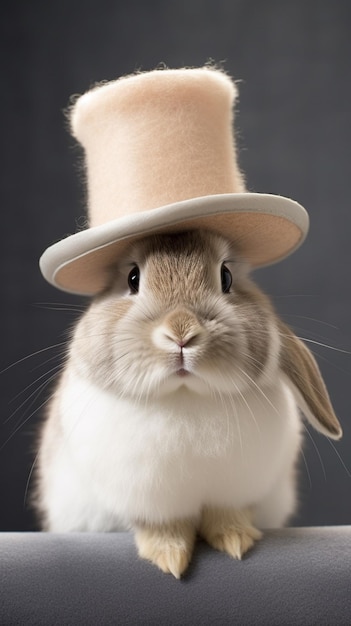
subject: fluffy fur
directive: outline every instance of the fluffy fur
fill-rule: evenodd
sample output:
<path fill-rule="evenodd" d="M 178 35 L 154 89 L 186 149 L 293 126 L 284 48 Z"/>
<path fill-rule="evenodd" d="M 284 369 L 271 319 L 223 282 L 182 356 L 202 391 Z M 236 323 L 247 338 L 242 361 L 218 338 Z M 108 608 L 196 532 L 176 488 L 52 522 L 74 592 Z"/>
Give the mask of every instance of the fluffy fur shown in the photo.
<path fill-rule="evenodd" d="M 139 554 L 179 577 L 187 567 L 198 532 L 213 546 L 239 559 L 260 536 L 260 528 L 283 526 L 296 507 L 295 468 L 301 444 L 300 404 L 317 429 L 334 438 L 342 435 L 313 356 L 276 316 L 268 299 L 249 279 L 248 269 L 227 240 L 206 231 L 175 235 L 153 236 L 139 242 L 110 273 L 109 289 L 94 300 L 75 328 L 66 364 L 42 432 L 39 456 L 38 483 L 38 506 L 46 529 L 54 531 L 110 531 L 122 527 L 134 528 Z M 130 293 L 127 275 L 135 265 L 140 269 L 139 293 Z M 229 293 L 222 293 L 221 274 L 223 263 L 231 271 L 232 283 Z"/>

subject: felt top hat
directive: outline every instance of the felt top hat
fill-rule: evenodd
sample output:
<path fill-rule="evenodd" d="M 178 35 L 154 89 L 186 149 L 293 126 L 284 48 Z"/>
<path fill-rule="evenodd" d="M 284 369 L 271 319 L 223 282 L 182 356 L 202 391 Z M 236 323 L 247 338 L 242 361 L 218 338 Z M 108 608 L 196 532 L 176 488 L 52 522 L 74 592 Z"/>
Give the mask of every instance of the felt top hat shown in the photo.
<path fill-rule="evenodd" d="M 284 258 L 301 244 L 308 231 L 308 215 L 300 205 L 292 200 L 279 196 L 246 192 L 243 179 L 237 164 L 233 123 L 233 108 L 237 93 L 235 84 L 223 71 L 208 67 L 196 69 L 156 70 L 126 77 L 97 86 L 78 98 L 71 110 L 71 130 L 84 149 L 86 159 L 89 227 L 58 242 L 47 249 L 40 259 L 41 272 L 48 281 L 62 290 L 91 296 L 104 289 L 109 269 L 132 242 L 148 234 L 178 232 L 193 229 L 207 229 L 222 234 L 236 243 L 241 254 L 255 267 L 271 264 Z"/>

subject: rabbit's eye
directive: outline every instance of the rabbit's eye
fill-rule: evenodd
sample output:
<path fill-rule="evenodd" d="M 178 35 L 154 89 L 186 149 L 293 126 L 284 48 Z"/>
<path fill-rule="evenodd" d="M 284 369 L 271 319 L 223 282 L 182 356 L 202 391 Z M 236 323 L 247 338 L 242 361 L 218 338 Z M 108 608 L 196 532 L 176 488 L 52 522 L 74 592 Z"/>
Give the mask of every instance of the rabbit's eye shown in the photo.
<path fill-rule="evenodd" d="M 135 266 L 130 272 L 128 276 L 128 283 L 131 293 L 134 294 L 138 292 L 139 291 L 140 273 L 138 266 Z"/>
<path fill-rule="evenodd" d="M 222 289 L 223 293 L 229 293 L 231 285 L 232 285 L 232 275 L 229 269 L 223 264 L 222 263 L 221 270 L 221 281 Z"/>

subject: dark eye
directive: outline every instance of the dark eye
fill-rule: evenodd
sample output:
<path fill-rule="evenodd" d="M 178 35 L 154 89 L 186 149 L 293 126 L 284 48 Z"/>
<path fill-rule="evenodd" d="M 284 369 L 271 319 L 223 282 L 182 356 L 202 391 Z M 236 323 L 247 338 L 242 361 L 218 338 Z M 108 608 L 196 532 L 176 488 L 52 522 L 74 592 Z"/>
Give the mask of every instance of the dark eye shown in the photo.
<path fill-rule="evenodd" d="M 222 263 L 221 272 L 221 281 L 222 289 L 223 293 L 229 293 L 231 285 L 232 285 L 232 276 L 230 270 L 223 264 Z"/>
<path fill-rule="evenodd" d="M 128 276 L 128 284 L 132 294 L 139 292 L 140 272 L 138 266 L 135 266 L 130 272 Z"/>

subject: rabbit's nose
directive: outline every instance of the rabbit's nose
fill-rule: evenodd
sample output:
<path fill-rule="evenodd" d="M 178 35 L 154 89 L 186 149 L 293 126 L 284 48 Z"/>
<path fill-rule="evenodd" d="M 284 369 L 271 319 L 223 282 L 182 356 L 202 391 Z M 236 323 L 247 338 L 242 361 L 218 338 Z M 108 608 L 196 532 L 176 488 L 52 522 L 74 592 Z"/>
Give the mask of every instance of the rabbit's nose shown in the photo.
<path fill-rule="evenodd" d="M 156 344 L 164 349 L 173 349 L 181 350 L 196 347 L 201 341 L 204 333 L 204 329 L 196 316 L 192 312 L 185 309 L 177 309 L 166 316 L 160 326 L 155 330 L 154 339 Z"/>
<path fill-rule="evenodd" d="M 188 348 L 196 345 L 198 339 L 200 335 L 200 331 L 193 329 L 192 331 L 188 331 L 185 336 L 182 334 L 178 334 L 173 332 L 168 329 L 164 329 L 165 338 L 171 341 L 179 347 L 181 351 L 185 348 Z"/>

